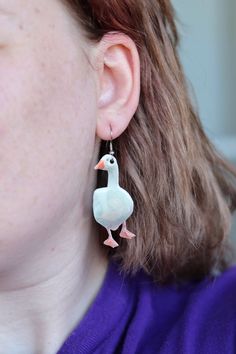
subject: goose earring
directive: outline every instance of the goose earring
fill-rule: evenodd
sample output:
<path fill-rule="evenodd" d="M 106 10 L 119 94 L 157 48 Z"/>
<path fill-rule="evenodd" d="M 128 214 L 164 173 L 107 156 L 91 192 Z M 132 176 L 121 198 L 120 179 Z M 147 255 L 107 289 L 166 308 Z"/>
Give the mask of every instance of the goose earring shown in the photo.
<path fill-rule="evenodd" d="M 96 221 L 100 224 L 105 227 L 108 233 L 108 238 L 104 242 L 104 244 L 113 248 L 114 248 L 120 245 L 113 239 L 111 230 L 116 230 L 122 223 L 122 227 L 119 236 L 123 238 L 131 239 L 136 236 L 136 235 L 127 230 L 126 221 L 132 213 L 134 204 L 132 199 L 128 192 L 119 186 L 119 170 L 116 158 L 114 157 L 114 153 L 112 145 L 112 131 L 111 129 L 110 152 L 102 157 L 94 169 L 106 170 L 108 173 L 108 183 L 107 187 L 99 188 L 94 191 L 93 196 L 93 214 Z"/>

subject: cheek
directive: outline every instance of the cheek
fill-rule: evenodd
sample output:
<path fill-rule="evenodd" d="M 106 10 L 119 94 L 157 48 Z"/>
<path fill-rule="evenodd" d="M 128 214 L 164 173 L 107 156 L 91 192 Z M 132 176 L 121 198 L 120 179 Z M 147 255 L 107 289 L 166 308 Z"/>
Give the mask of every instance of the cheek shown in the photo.
<path fill-rule="evenodd" d="M 39 229 L 44 227 L 45 222 L 50 218 L 54 222 L 60 218 L 64 211 L 78 200 L 85 186 L 90 161 L 92 156 L 93 148 L 92 140 L 95 134 L 95 115 L 96 109 L 94 89 L 92 81 L 88 79 L 78 65 L 62 60 L 58 62 L 55 57 L 48 57 L 47 63 L 40 59 L 39 52 L 34 54 L 9 56 L 5 58 L 0 56 L 0 104 L 1 108 L 0 117 L 0 213 L 1 217 L 0 228 L 0 236 L 9 233 L 9 225 L 11 225 L 12 238 L 15 238 L 14 231 L 24 230 L 24 233 L 34 230 L 37 222 Z"/>

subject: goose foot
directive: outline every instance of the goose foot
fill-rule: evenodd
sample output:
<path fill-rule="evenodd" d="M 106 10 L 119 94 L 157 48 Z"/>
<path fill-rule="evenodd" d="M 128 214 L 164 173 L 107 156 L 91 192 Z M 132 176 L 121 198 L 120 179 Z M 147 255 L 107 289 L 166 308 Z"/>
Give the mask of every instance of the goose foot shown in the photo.
<path fill-rule="evenodd" d="M 108 246 L 112 247 L 113 248 L 117 247 L 120 245 L 112 238 L 108 237 L 103 243 Z"/>
<path fill-rule="evenodd" d="M 120 232 L 119 236 L 123 238 L 131 239 L 135 237 L 136 237 L 136 235 L 129 231 L 126 226 L 126 222 L 124 222 L 122 226 L 121 232 Z"/>
<path fill-rule="evenodd" d="M 113 239 L 112 234 L 110 229 L 107 229 L 108 235 L 109 235 L 107 239 L 103 242 L 104 244 L 113 248 L 117 247 L 120 245 Z"/>
<path fill-rule="evenodd" d="M 123 238 L 131 239 L 137 236 L 131 232 L 127 230 L 121 230 L 120 234 L 118 235 Z"/>

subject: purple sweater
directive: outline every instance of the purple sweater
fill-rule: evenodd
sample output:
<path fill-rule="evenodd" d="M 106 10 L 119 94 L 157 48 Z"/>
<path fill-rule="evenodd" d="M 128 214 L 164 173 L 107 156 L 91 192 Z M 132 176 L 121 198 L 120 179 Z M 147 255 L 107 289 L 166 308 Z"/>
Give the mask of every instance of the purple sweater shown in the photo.
<path fill-rule="evenodd" d="M 111 261 L 110 262 L 104 281 L 95 299 L 82 320 L 68 337 L 57 354 L 109 354 L 113 353 L 132 354 L 158 354 L 236 354 L 236 266 L 233 266 L 217 277 L 190 282 L 178 286 L 174 284 L 161 286 L 156 283 L 142 271 L 132 277 L 128 277 L 119 272 L 119 266 Z"/>

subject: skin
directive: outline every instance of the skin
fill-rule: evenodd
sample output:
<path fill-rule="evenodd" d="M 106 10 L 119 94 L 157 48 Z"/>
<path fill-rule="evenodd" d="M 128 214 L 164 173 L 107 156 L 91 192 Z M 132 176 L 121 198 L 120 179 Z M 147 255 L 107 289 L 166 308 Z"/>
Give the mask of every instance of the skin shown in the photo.
<path fill-rule="evenodd" d="M 108 263 L 105 246 L 99 244 L 96 224 L 92 215 L 92 195 L 96 185 L 96 172 L 94 167 L 98 161 L 100 140 L 110 140 L 110 125 L 115 139 L 125 130 L 137 108 L 140 90 L 140 67 L 137 49 L 133 41 L 124 34 L 108 33 L 98 44 L 88 42 L 78 25 L 59 0 L 0 0 L 0 201 L 0 338 L 1 352 L 5 354 L 51 354 L 56 352 L 73 329 L 79 322 L 93 301 L 103 282 Z"/>

